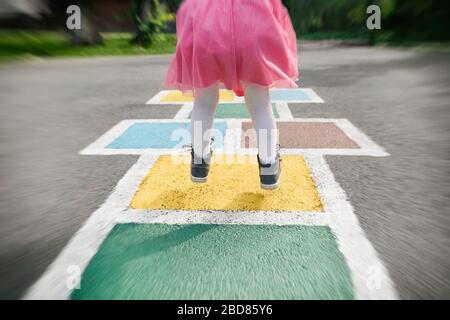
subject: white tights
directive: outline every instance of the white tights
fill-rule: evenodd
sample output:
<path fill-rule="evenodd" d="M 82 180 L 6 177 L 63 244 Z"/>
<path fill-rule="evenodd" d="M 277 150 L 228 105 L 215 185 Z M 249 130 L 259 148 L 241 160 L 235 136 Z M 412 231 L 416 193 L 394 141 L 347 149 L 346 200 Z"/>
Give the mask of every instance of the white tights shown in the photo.
<path fill-rule="evenodd" d="M 253 128 L 257 131 L 258 151 L 261 162 L 266 163 L 271 163 L 275 161 L 278 138 L 278 132 L 273 112 L 268 89 L 263 87 L 248 84 L 245 88 L 245 99 L 247 107 L 251 116 Z M 197 90 L 193 110 L 191 117 L 191 124 L 192 144 L 194 152 L 196 156 L 206 158 L 210 151 L 211 130 L 213 125 L 214 115 L 219 99 L 219 90 L 218 86 L 213 86 L 206 88 Z"/>

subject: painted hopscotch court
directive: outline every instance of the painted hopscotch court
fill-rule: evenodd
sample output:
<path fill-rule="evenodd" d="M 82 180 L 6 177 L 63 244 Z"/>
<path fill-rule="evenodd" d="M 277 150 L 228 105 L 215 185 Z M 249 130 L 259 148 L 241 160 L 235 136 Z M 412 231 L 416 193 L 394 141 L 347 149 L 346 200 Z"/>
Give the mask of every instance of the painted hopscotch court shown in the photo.
<path fill-rule="evenodd" d="M 260 190 L 256 159 L 255 136 L 242 100 L 230 92 L 222 90 L 213 133 L 215 137 L 213 163 L 208 182 L 200 185 L 191 183 L 189 173 L 189 156 L 183 146 L 190 143 L 189 125 L 192 99 L 176 91 L 162 91 L 146 103 L 151 104 L 179 104 L 181 108 L 173 120 L 129 119 L 120 122 L 79 153 L 83 155 L 139 155 L 139 159 L 119 182 L 114 191 L 100 208 L 94 212 L 43 276 L 28 292 L 25 298 L 84 299 L 396 299 L 397 295 L 387 272 L 361 228 L 346 194 L 335 180 L 324 156 L 337 155 L 384 157 L 390 155 L 346 119 L 292 118 L 288 103 L 319 103 L 324 101 L 311 89 L 299 90 L 272 90 L 273 107 L 278 122 L 283 158 L 281 187 L 275 191 Z M 80 268 L 80 282 L 75 288 L 67 285 L 68 269 L 74 265 Z"/>

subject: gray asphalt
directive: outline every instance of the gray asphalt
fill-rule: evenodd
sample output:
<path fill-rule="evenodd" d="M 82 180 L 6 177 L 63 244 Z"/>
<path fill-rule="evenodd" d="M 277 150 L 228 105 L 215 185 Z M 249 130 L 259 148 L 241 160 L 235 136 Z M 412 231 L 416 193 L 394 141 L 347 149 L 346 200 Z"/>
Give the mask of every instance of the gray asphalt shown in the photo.
<path fill-rule="evenodd" d="M 366 233 L 388 269 L 401 298 L 450 298 L 450 178 L 450 54 L 383 48 L 312 46 L 308 45 L 300 51 L 302 86 L 314 88 L 326 102 L 322 105 L 314 104 L 290 105 L 295 117 L 347 118 L 392 155 L 386 158 L 328 156 L 327 160 L 338 181 L 347 193 Z M 173 118 L 178 106 L 146 106 L 145 101 L 162 89 L 161 84 L 171 56 L 37 60 L 0 66 L 0 298 L 18 299 L 32 283 L 36 281 L 90 214 L 103 202 L 119 180 L 137 159 L 133 156 L 82 156 L 77 153 L 121 120 L 128 118 Z"/>

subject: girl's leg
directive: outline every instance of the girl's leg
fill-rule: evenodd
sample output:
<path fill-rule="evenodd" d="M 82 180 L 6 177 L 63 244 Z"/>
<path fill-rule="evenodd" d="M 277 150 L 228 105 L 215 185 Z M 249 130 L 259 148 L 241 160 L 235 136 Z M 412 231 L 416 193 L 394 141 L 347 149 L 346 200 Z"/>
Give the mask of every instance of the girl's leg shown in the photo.
<path fill-rule="evenodd" d="M 191 127 L 192 147 L 196 158 L 204 159 L 209 157 L 210 153 L 210 149 L 212 129 L 215 111 L 219 100 L 219 90 L 217 85 L 216 85 L 202 89 L 197 89 L 194 103 L 194 107 L 191 116 Z"/>
<path fill-rule="evenodd" d="M 245 98 L 246 104 L 251 116 L 253 126 L 256 131 L 257 135 L 259 157 L 261 162 L 267 164 L 275 163 L 277 152 L 278 136 L 278 132 L 270 98 L 269 90 L 266 88 L 254 85 L 246 85 L 245 90 Z"/>

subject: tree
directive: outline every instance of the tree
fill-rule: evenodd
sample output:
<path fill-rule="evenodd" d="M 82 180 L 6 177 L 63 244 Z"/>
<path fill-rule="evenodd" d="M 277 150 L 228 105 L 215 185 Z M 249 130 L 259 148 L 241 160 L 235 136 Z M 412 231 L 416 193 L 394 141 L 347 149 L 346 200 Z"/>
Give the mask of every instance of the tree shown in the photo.
<path fill-rule="evenodd" d="M 133 0 L 133 15 L 134 19 L 135 27 L 134 35 L 130 43 L 144 46 L 146 46 L 152 43 L 152 38 L 155 34 L 159 33 L 163 26 L 162 22 L 159 19 L 163 12 L 163 8 L 159 0 Z"/>
<path fill-rule="evenodd" d="M 131 44 L 146 45 L 148 41 L 144 28 L 147 23 L 149 22 L 150 18 L 150 12 L 151 8 L 152 0 L 134 0 L 132 9 L 133 13 L 133 17 L 135 28 L 133 37 L 131 40 Z"/>
<path fill-rule="evenodd" d="M 155 35 L 160 34 L 168 20 L 173 18 L 171 14 L 168 14 L 167 9 L 168 5 L 170 4 L 174 7 L 178 5 L 177 3 L 172 1 L 169 3 L 165 0 L 163 5 L 159 0 L 133 0 L 133 13 L 135 25 L 135 31 L 131 43 L 143 46 L 150 45 L 154 39 Z"/>

